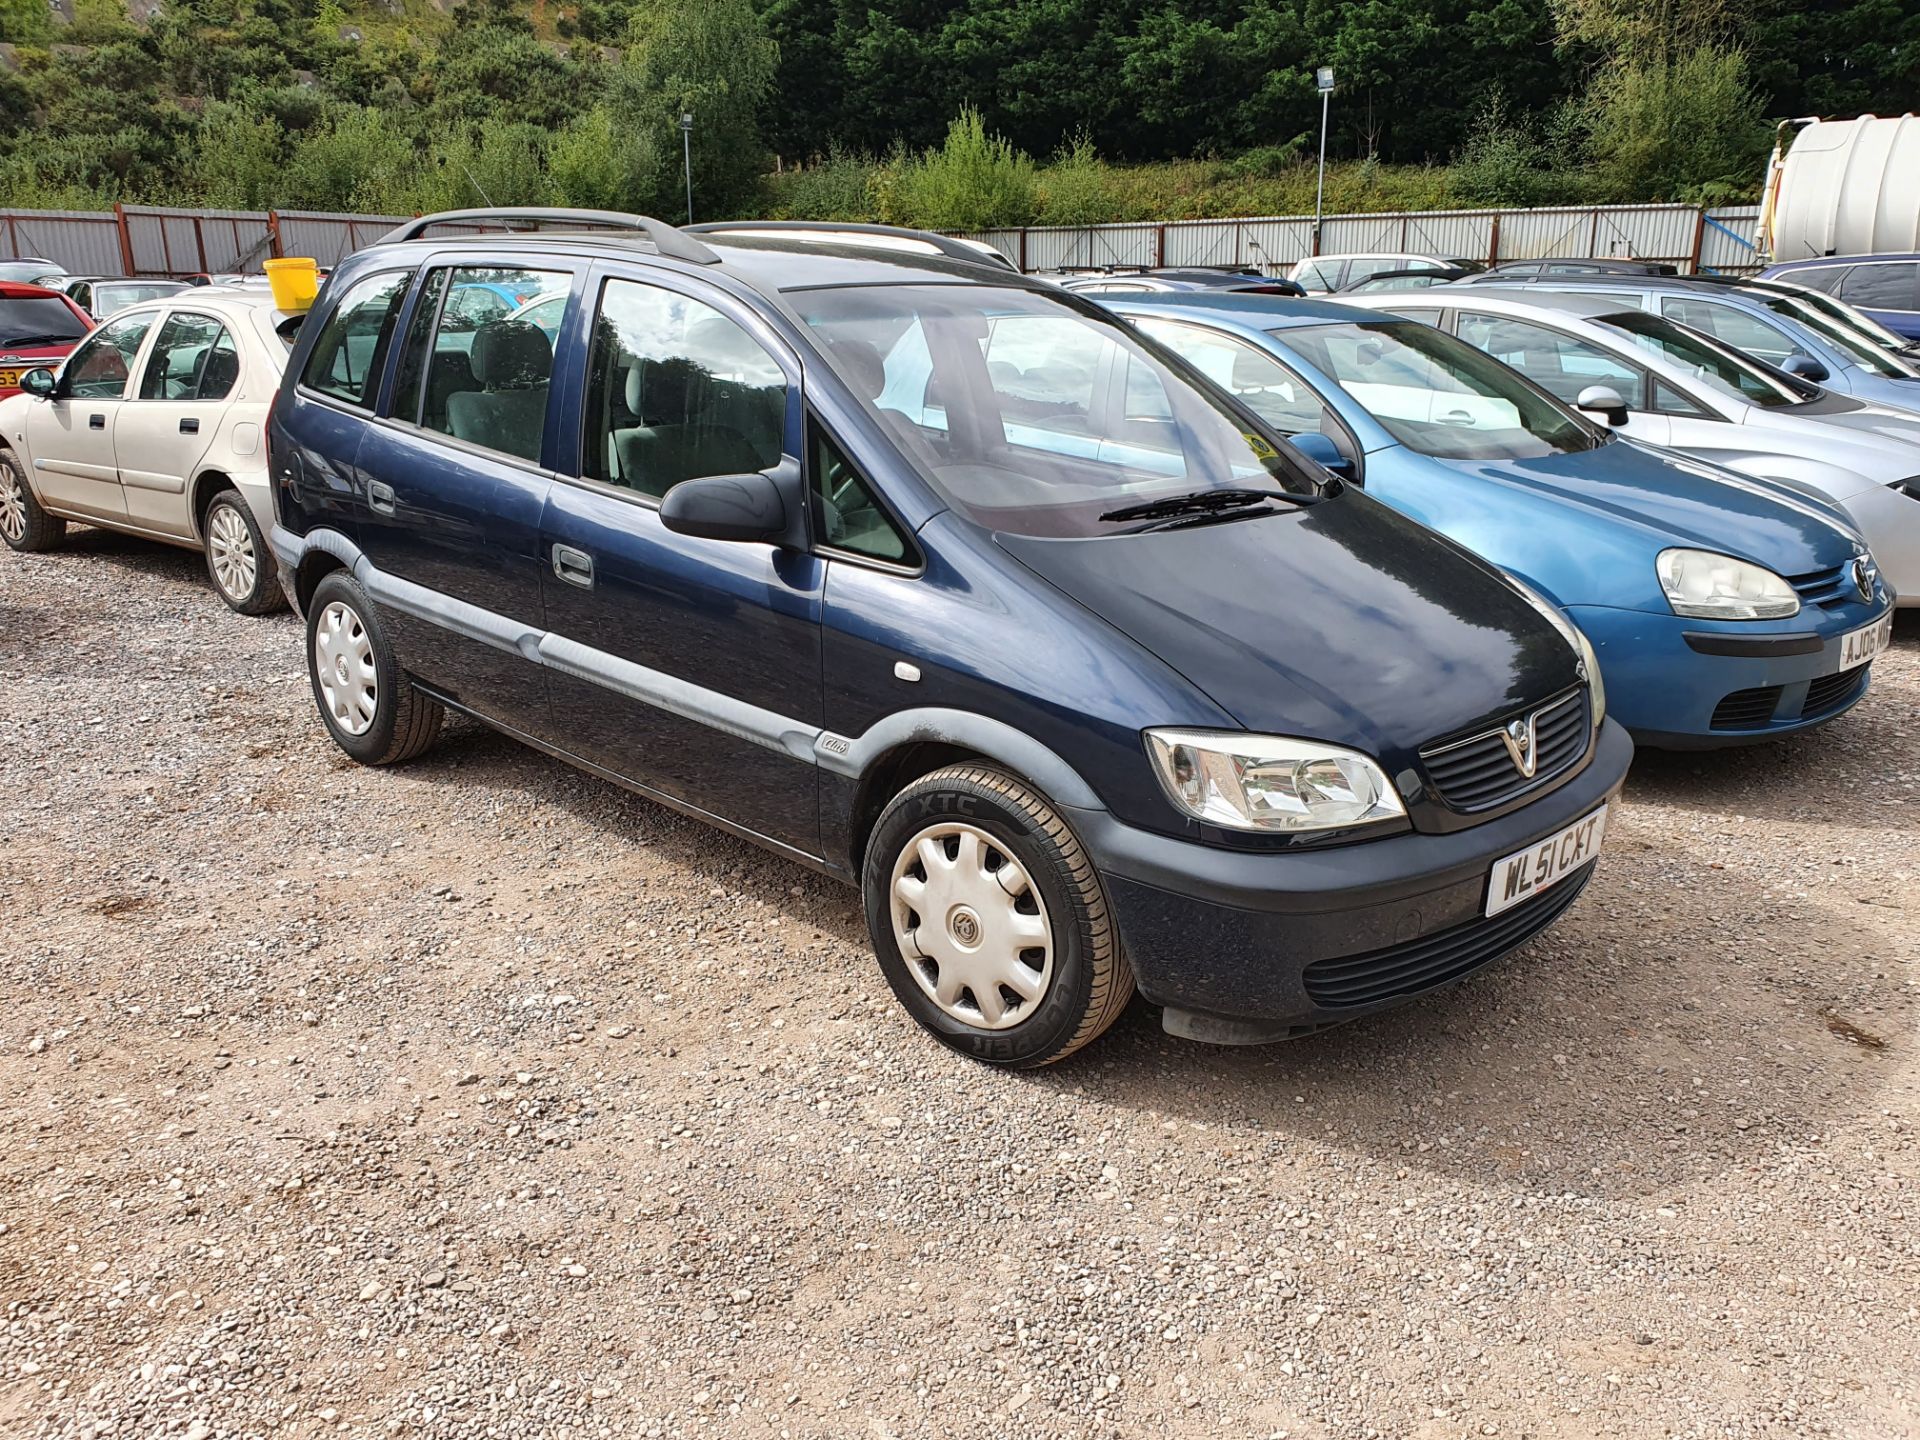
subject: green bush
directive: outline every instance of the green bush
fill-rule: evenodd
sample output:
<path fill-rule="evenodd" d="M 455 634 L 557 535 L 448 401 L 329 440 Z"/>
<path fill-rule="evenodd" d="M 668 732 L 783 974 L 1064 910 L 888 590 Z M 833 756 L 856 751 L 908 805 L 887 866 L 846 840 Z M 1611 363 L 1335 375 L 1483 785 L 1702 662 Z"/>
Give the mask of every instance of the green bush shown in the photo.
<path fill-rule="evenodd" d="M 1110 167 L 1098 158 L 1090 137 L 1083 132 L 1058 154 L 1052 163 L 1040 171 L 1037 181 L 1038 222 L 1045 225 L 1082 226 L 1113 222 L 1124 218 L 1122 202 L 1113 184 Z"/>
<path fill-rule="evenodd" d="M 899 178 L 897 199 L 906 224 L 937 230 L 980 230 L 1031 224 L 1036 211 L 1035 163 L 1001 137 L 987 133 L 979 111 L 968 106 L 951 122 L 945 143 L 908 162 Z"/>
<path fill-rule="evenodd" d="M 1595 77 L 1586 101 L 1592 159 L 1610 197 L 1622 200 L 1683 200 L 1699 194 L 1750 194 L 1759 176 L 1753 156 L 1766 152 L 1766 130 L 1759 99 L 1747 81 L 1746 57 L 1742 52 L 1703 44 L 1670 59 L 1624 60 L 1607 66 Z"/>
<path fill-rule="evenodd" d="M 660 168 L 660 145 L 603 104 L 574 119 L 552 142 L 547 153 L 548 179 L 556 203 L 589 208 L 628 210 L 639 209 Z"/>
<path fill-rule="evenodd" d="M 871 220 L 878 208 L 873 186 L 882 166 L 871 158 L 833 150 L 825 160 L 813 165 L 784 172 L 769 179 L 767 212 L 771 218 L 865 222 Z"/>
<path fill-rule="evenodd" d="M 1546 187 L 1540 174 L 1541 148 L 1530 126 L 1510 112 L 1503 93 L 1496 87 L 1476 116 L 1466 143 L 1452 168 L 1451 189 L 1461 205 L 1476 207 L 1525 206 L 1533 204 Z"/>

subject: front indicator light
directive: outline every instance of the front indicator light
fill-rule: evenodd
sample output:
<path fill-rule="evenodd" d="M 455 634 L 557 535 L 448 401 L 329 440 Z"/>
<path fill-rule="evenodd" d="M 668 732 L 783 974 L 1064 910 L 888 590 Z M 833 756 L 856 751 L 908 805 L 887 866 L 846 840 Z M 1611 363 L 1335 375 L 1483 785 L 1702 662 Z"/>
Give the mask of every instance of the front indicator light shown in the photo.
<path fill-rule="evenodd" d="M 1313 741 L 1222 731 L 1158 729 L 1145 732 L 1148 750 L 1165 789 L 1178 808 L 1191 817 L 1230 830 L 1273 833 L 1296 833 L 1352 827 L 1405 817 L 1405 808 L 1378 764 L 1363 754 Z"/>

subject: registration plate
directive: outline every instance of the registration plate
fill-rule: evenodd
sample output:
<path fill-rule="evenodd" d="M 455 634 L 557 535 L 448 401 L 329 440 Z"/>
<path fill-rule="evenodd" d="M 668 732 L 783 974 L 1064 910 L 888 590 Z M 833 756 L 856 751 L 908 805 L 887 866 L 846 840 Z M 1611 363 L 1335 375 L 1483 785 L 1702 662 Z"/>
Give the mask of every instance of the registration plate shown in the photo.
<path fill-rule="evenodd" d="M 1488 918 L 1549 888 L 1597 858 L 1603 838 L 1608 811 L 1605 805 L 1560 831 L 1494 863 L 1484 913 Z"/>
<path fill-rule="evenodd" d="M 16 370 L 0 370 L 0 388 L 18 388 L 21 372 Z"/>
<path fill-rule="evenodd" d="M 1840 639 L 1840 670 L 1844 671 L 1869 662 L 1890 645 L 1893 620 L 1892 610 L 1875 623 L 1844 635 Z"/>

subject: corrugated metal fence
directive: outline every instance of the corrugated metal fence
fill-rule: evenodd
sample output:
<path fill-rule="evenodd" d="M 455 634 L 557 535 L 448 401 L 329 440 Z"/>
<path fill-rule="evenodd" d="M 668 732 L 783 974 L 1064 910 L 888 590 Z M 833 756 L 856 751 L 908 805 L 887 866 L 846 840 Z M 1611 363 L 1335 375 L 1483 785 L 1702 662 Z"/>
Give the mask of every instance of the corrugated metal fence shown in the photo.
<path fill-rule="evenodd" d="M 1494 260 L 1564 256 L 1628 256 L 1674 263 L 1684 269 L 1745 270 L 1760 264 L 1749 242 L 1759 210 L 1754 205 L 1705 211 L 1680 204 L 1567 209 L 1487 210 L 1325 216 L 1319 253 L 1389 251 Z M 0 259 L 32 256 L 53 261 L 71 273 L 99 275 L 257 271 L 265 258 L 308 255 L 328 267 L 399 223 L 403 218 L 282 211 L 201 211 L 125 206 L 110 212 L 0 211 Z M 1296 216 L 993 231 L 976 234 L 1030 272 L 1111 265 L 1254 265 L 1275 273 L 1314 252 L 1312 217 Z"/>
<path fill-rule="evenodd" d="M 1048 227 L 977 232 L 970 237 L 992 244 L 1025 270 L 1041 271 L 1112 265 L 1180 266 L 1255 265 L 1273 274 L 1314 253 L 1403 252 L 1490 261 L 1555 257 L 1628 257 L 1668 262 L 1686 270 L 1738 271 L 1759 268 L 1750 240 L 1759 211 L 1754 205 L 1705 211 L 1683 204 L 1576 208 L 1420 212 L 1326 216 L 1321 224 L 1321 244 L 1314 250 L 1312 216 L 1121 224 L 1070 228 Z"/>

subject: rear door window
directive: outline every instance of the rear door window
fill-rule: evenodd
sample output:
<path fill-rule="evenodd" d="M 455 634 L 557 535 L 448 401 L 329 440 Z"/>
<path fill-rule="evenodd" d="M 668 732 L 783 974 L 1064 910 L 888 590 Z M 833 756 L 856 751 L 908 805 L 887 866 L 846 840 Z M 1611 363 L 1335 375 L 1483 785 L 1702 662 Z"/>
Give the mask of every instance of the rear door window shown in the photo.
<path fill-rule="evenodd" d="M 430 274 L 410 325 L 394 400 L 394 410 L 416 415 L 422 428 L 524 460 L 539 460 L 543 443 L 553 367 L 553 340 L 539 325 L 513 314 L 519 307 L 506 297 L 565 293 L 571 279 L 568 273 L 488 266 L 455 268 Z"/>
<path fill-rule="evenodd" d="M 139 391 L 140 399 L 187 400 L 218 400 L 230 393 L 239 376 L 239 356 L 232 336 L 216 318 L 189 312 L 174 312 L 163 324 L 146 362 Z"/>
<path fill-rule="evenodd" d="M 388 271 L 367 277 L 350 288 L 326 322 L 308 358 L 301 382 L 306 388 L 359 408 L 372 409 L 397 317 L 413 277 L 412 271 Z"/>

